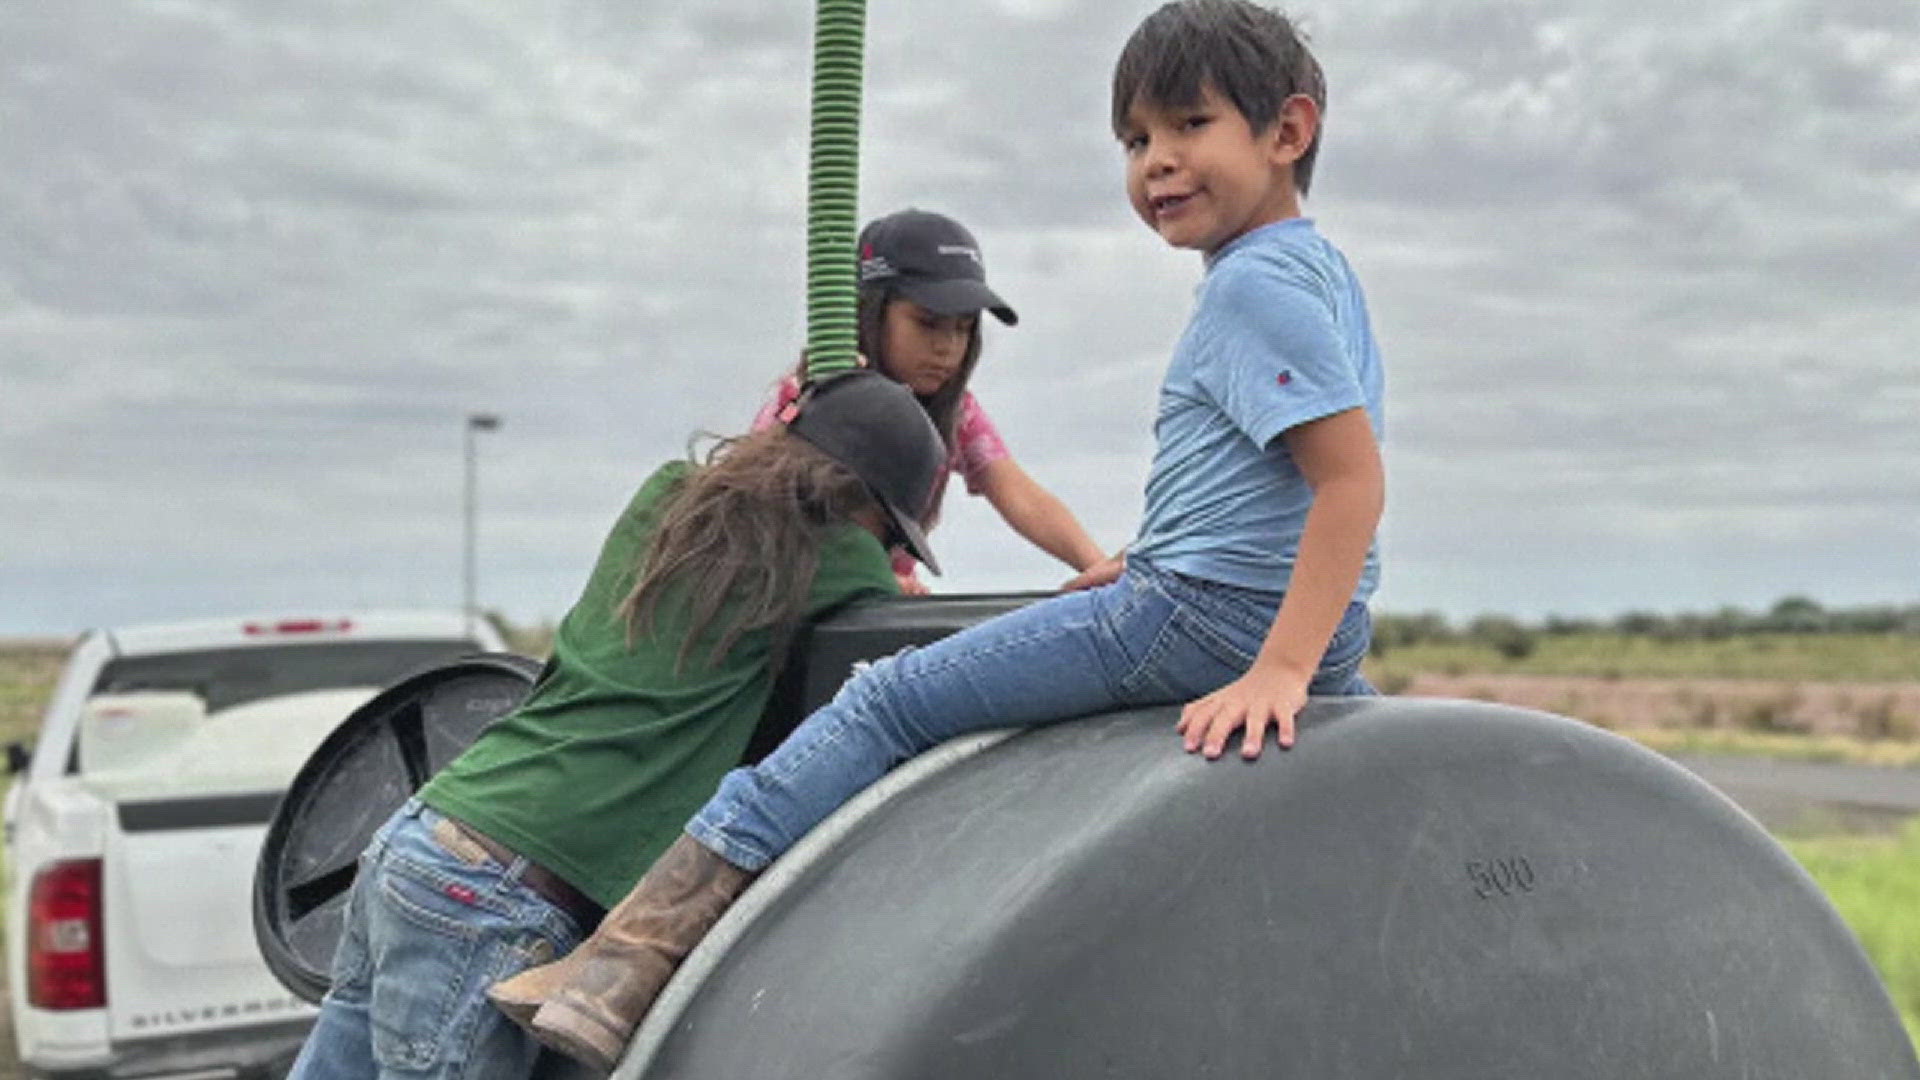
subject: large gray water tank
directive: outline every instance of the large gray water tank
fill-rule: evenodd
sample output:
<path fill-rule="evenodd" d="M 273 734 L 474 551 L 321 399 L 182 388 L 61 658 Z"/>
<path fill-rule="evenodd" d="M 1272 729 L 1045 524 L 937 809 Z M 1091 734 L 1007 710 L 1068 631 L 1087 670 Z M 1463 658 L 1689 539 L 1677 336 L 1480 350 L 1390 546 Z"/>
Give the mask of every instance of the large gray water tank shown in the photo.
<path fill-rule="evenodd" d="M 1750 818 L 1689 773 L 1629 742 L 1572 720 L 1482 703 L 1383 698 L 1310 703 L 1295 750 L 1208 763 L 1178 750 L 1171 709 L 1128 712 L 955 741 L 903 765 L 812 833 L 750 889 L 669 986 L 618 1071 L 623 1080 L 1296 1077 L 1311 1080 L 1920 1079 L 1920 1066 L 1874 971 L 1816 886 Z M 256 887 L 256 924 L 271 967 L 302 996 L 320 996 L 356 852 L 395 805 L 527 691 L 537 669 L 521 658 L 476 657 L 402 681 L 347 718 L 299 773 L 270 826 Z M 904 599 L 852 608 L 814 627 L 780 685 L 750 759 L 832 692 L 855 661 L 939 637 L 1030 597 Z"/>
<path fill-rule="evenodd" d="M 1179 752 L 1170 708 L 1113 714 L 1005 737 L 969 739 L 910 764 L 830 821 L 755 884 L 669 987 L 615 1076 L 638 1078 L 1099 1078 L 1296 1077 L 1317 1080 L 1619 1080 L 1623 1078 L 1920 1078 L 1912 1048 L 1873 968 L 1813 882 L 1752 819 L 1689 773 L 1628 741 L 1565 718 L 1482 703 L 1358 698 L 1310 705 L 1296 750 L 1210 762 Z"/>

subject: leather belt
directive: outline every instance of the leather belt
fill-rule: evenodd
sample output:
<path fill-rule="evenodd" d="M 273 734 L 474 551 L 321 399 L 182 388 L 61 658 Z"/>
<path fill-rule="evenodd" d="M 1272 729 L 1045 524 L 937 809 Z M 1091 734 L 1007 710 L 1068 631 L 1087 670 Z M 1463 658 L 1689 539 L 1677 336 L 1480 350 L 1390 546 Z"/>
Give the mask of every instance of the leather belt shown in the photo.
<path fill-rule="evenodd" d="M 517 880 L 572 917 L 584 932 L 591 933 L 605 915 L 607 910 L 561 877 L 535 861 L 528 859 L 470 825 L 453 817 L 443 815 L 445 820 L 463 837 L 483 850 L 503 867 L 510 867 L 517 858 L 523 860 L 523 868 Z"/>

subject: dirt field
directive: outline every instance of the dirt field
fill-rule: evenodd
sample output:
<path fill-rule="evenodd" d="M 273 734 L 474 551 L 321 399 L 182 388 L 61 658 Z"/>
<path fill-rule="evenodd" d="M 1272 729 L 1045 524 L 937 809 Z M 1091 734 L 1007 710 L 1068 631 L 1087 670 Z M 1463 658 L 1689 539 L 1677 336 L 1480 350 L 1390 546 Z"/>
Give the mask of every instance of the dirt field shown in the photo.
<path fill-rule="evenodd" d="M 1562 714 L 1615 730 L 1714 730 L 1904 741 L 1920 737 L 1920 683 L 1779 681 L 1740 679 L 1607 678 L 1539 675 L 1421 673 L 1397 691 L 1403 695 L 1464 698 L 1499 702 Z"/>

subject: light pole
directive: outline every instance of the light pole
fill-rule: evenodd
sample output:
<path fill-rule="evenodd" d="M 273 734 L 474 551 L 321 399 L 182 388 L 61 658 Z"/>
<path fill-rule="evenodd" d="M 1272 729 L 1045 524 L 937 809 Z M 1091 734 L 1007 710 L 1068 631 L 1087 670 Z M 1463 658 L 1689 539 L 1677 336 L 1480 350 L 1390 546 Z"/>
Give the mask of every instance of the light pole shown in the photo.
<path fill-rule="evenodd" d="M 477 478 L 476 433 L 496 431 L 502 422 L 498 415 L 489 413 L 468 413 L 464 427 L 465 470 L 464 527 L 463 561 L 464 571 L 463 609 L 467 636 L 471 638 L 475 635 L 477 614 L 476 565 Z"/>

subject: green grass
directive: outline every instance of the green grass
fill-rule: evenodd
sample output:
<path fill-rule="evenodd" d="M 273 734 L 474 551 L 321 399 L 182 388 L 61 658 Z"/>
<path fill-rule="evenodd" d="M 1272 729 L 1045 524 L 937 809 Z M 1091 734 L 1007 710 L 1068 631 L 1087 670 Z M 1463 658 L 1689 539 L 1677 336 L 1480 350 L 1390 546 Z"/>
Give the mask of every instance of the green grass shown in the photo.
<path fill-rule="evenodd" d="M 1617 732 L 1663 754 L 1714 754 L 1765 757 L 1785 760 L 1911 768 L 1920 767 L 1920 741 L 1866 740 L 1851 737 L 1690 728 L 1680 729 L 1635 728 Z"/>
<path fill-rule="evenodd" d="M 1425 642 L 1388 649 L 1368 666 L 1389 680 L 1397 673 L 1437 672 L 1453 675 L 1476 673 L 1567 675 L 1606 678 L 1745 678 L 1784 681 L 1905 682 L 1920 680 L 1920 635 L 1836 633 L 1808 634 L 1748 634 L 1716 640 L 1694 639 L 1662 640 L 1650 635 L 1589 632 L 1559 635 L 1533 634 L 1531 653 L 1516 659 L 1502 655 L 1492 644 L 1467 641 L 1448 643 Z"/>
<path fill-rule="evenodd" d="M 0 642 L 0 744 L 16 739 L 31 739 L 37 728 L 41 714 L 69 648 L 66 642 Z"/>
<path fill-rule="evenodd" d="M 1785 841 L 1787 847 L 1816 880 L 1860 940 L 1882 976 L 1911 1037 L 1920 1043 L 1920 819 L 1915 819 L 1896 836 L 1839 836 Z"/>

